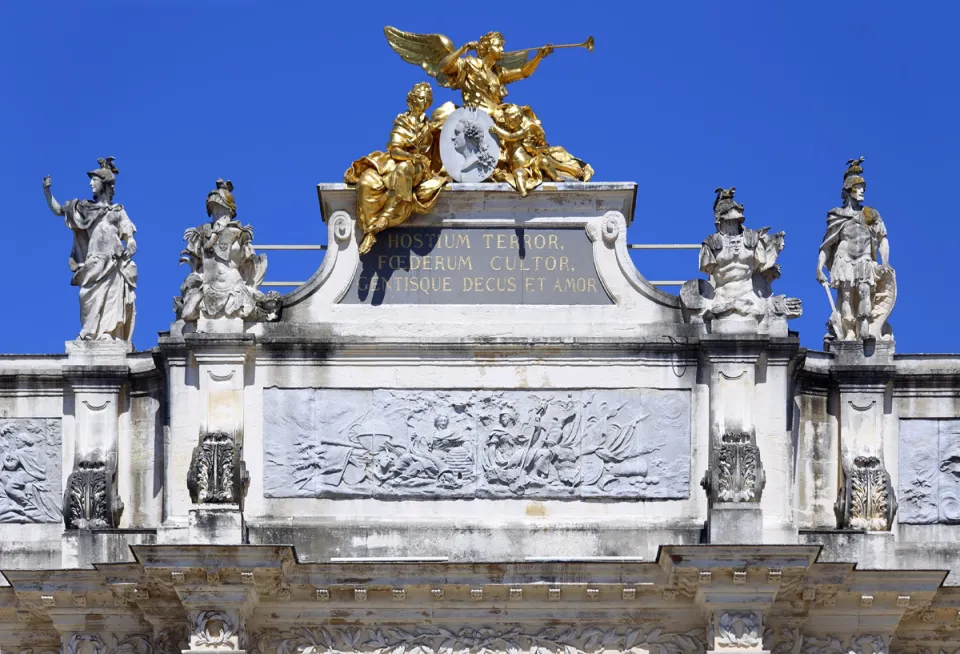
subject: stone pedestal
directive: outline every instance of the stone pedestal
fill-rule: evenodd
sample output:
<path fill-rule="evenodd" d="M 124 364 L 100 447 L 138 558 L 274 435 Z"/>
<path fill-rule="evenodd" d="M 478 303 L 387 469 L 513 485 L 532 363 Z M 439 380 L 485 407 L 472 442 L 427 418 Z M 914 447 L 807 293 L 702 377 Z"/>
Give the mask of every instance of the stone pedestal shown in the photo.
<path fill-rule="evenodd" d="M 189 513 L 189 543 L 196 544 L 233 545 L 245 543 L 245 532 L 243 518 L 239 505 L 203 505 L 202 507 L 191 509 Z"/>
<path fill-rule="evenodd" d="M 710 544 L 761 544 L 763 540 L 763 515 L 759 505 L 750 503 L 721 503 L 715 505 L 711 508 L 708 520 L 708 536 Z"/>

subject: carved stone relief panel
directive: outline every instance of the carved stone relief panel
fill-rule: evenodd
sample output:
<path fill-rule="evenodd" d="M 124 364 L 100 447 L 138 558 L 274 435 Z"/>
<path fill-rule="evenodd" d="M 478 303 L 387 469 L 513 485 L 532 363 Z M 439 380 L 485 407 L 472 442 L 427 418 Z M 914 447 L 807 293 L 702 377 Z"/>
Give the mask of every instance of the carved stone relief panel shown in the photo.
<path fill-rule="evenodd" d="M 410 627 L 303 627 L 291 632 L 266 631 L 254 634 L 251 650 L 257 654 L 312 654 L 316 652 L 383 652 L 387 651 L 432 652 L 443 654 L 482 652 L 532 652 L 542 654 L 593 654 L 600 651 L 669 654 L 701 654 L 705 651 L 703 629 L 678 633 L 656 628 L 603 626 L 552 626 L 540 628 L 530 625 L 475 625 L 465 626 L 449 625 L 437 626 L 424 624 Z"/>
<path fill-rule="evenodd" d="M 589 391 L 473 391 L 308 389 L 265 389 L 264 398 L 265 495 L 269 497 L 502 498 L 685 498 L 689 496 L 691 433 L 689 392 L 682 390 L 636 389 Z"/>
<path fill-rule="evenodd" d="M 899 473 L 900 483 L 900 522 L 913 524 L 960 523 L 960 420 L 922 420 L 906 419 L 900 421 Z"/>
<path fill-rule="evenodd" d="M 0 523 L 43 523 L 58 522 L 62 519 L 61 498 L 61 421 L 57 419 L 14 419 L 0 419 Z"/>

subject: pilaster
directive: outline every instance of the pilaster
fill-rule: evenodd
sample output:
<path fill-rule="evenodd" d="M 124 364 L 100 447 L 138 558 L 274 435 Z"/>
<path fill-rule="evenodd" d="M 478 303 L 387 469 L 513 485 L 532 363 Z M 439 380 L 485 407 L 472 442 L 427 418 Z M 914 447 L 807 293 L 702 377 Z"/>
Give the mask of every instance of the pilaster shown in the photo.
<path fill-rule="evenodd" d="M 839 528 L 867 531 L 890 531 L 897 505 L 893 481 L 886 463 L 884 434 L 889 428 L 891 385 L 896 370 L 893 362 L 894 342 L 874 342 L 844 341 L 831 343 L 829 349 L 835 358 L 830 372 L 839 397 L 839 421 L 841 465 L 843 476 L 835 510 Z"/>
<path fill-rule="evenodd" d="M 117 488 L 117 469 L 120 409 L 124 399 L 124 385 L 129 375 L 129 367 L 125 357 L 132 347 L 126 342 L 105 340 L 101 341 L 72 341 L 66 343 L 67 359 L 62 370 L 70 388 L 73 408 L 72 432 L 73 455 L 65 487 L 64 520 L 67 529 L 119 528 L 123 507 Z"/>

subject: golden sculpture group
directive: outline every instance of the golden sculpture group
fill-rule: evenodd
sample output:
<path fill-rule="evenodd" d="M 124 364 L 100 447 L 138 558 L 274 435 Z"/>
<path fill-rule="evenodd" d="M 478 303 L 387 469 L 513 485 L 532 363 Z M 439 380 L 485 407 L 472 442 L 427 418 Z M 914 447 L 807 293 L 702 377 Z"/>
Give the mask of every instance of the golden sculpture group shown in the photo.
<path fill-rule="evenodd" d="M 479 109 L 490 115 L 495 124 L 489 130 L 501 143 L 500 158 L 491 178 L 494 182 L 506 182 L 525 196 L 545 180 L 558 181 L 564 178 L 588 182 L 594 173 L 590 165 L 572 156 L 562 147 L 549 145 L 540 120 L 530 107 L 503 103 L 508 93 L 505 85 L 531 76 L 542 60 L 559 47 L 583 47 L 593 50 L 593 40 L 570 46 L 542 46 L 531 59 L 528 50 L 505 53 L 503 35 L 493 31 L 456 49 L 448 38 L 439 34 L 412 34 L 388 26 L 384 30 L 390 46 L 406 61 L 420 66 L 441 85 L 461 92 L 464 107 Z M 421 81 L 407 94 L 407 111 L 396 117 L 385 152 L 376 151 L 354 162 L 344 175 L 345 184 L 356 184 L 358 219 L 364 234 L 359 253 L 364 254 L 371 249 L 379 232 L 402 223 L 415 213 L 428 213 L 436 205 L 440 192 L 450 179 L 441 162 L 437 145 L 440 132 L 446 118 L 457 108 L 451 103 L 444 103 L 427 118 L 426 112 L 432 103 L 432 87 Z M 466 55 L 473 50 L 477 56 Z"/>

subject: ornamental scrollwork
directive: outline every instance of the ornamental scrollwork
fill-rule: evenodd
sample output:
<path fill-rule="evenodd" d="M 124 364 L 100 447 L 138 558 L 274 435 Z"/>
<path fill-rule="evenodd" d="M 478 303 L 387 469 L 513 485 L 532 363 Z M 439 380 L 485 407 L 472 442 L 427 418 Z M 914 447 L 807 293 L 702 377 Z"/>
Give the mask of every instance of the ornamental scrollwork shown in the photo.
<path fill-rule="evenodd" d="M 491 653 L 498 652 L 536 652 L 540 654 L 594 654 L 607 650 L 647 654 L 704 654 L 703 631 L 696 630 L 680 633 L 667 633 L 660 629 L 575 627 L 549 627 L 533 632 L 527 632 L 521 627 L 439 627 L 420 625 L 404 629 L 396 627 L 340 628 L 320 627 L 295 629 L 291 632 L 264 632 L 256 639 L 255 654 L 325 654 L 329 652 L 374 652 L 378 654 L 459 654 L 463 652 Z"/>
<path fill-rule="evenodd" d="M 193 613 L 191 617 L 191 649 L 216 649 L 221 648 L 233 650 L 244 649 L 246 639 L 242 623 L 235 616 L 223 611 L 207 610 Z"/>

